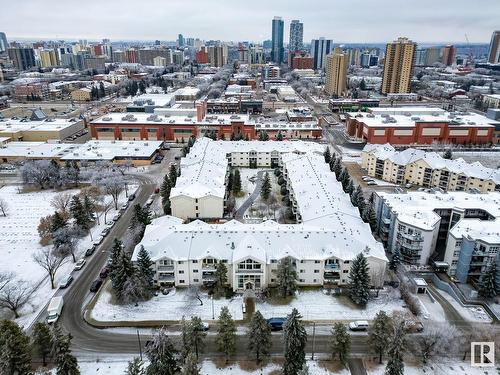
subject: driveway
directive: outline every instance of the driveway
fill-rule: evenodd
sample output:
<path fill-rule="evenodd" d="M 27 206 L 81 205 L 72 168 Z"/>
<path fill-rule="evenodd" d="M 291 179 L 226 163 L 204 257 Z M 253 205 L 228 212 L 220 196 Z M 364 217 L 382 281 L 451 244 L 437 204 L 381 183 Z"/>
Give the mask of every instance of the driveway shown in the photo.
<path fill-rule="evenodd" d="M 248 209 L 254 202 L 258 197 L 260 194 L 262 183 L 262 177 L 265 172 L 266 171 L 259 171 L 257 174 L 255 185 L 255 189 L 245 202 L 241 205 L 235 213 L 234 217 L 236 220 L 243 221 L 243 218 L 244 214 Z"/>

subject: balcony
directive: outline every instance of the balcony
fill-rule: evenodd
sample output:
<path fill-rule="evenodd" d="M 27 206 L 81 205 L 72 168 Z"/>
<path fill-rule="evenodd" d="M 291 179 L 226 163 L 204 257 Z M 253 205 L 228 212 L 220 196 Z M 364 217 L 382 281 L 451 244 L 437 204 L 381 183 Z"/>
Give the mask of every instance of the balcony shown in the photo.
<path fill-rule="evenodd" d="M 400 232 L 399 235 L 404 238 L 411 241 L 418 242 L 422 242 L 425 240 L 419 235 L 411 234 L 403 232 Z"/>
<path fill-rule="evenodd" d="M 403 248 L 410 250 L 419 251 L 423 249 L 423 247 L 421 243 L 415 243 L 403 242 L 399 242 L 400 247 Z"/>
<path fill-rule="evenodd" d="M 175 280 L 175 279 L 174 275 L 159 275 L 158 278 L 158 282 L 174 282 Z"/>
<path fill-rule="evenodd" d="M 206 270 L 215 271 L 216 269 L 216 264 L 202 264 L 202 270 Z"/>
<path fill-rule="evenodd" d="M 174 266 L 172 265 L 161 265 L 157 267 L 157 271 L 161 272 L 165 271 L 169 271 L 173 272 L 174 270 Z"/>
<path fill-rule="evenodd" d="M 202 274 L 202 278 L 203 282 L 214 282 L 216 280 L 215 275 L 216 274 L 204 274 L 206 273 Z"/>
<path fill-rule="evenodd" d="M 236 269 L 236 273 L 242 274 L 243 273 L 248 274 L 246 273 L 253 274 L 263 273 L 263 269 Z"/>
<path fill-rule="evenodd" d="M 328 271 L 329 270 L 339 270 L 340 268 L 339 264 L 325 264 L 324 268 Z"/>
<path fill-rule="evenodd" d="M 389 225 L 391 223 L 391 219 L 389 218 L 384 218 L 386 217 L 382 218 L 382 222 L 387 225 Z"/>

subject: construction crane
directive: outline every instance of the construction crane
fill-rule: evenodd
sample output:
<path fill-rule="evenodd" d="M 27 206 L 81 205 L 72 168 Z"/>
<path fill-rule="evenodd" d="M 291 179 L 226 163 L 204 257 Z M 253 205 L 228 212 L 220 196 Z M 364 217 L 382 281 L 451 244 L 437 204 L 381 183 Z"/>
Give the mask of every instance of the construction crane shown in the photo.
<path fill-rule="evenodd" d="M 465 38 L 467 43 L 468 49 L 469 50 L 466 63 L 466 66 L 471 66 L 473 63 L 473 57 L 472 50 L 467 34 L 465 34 Z"/>

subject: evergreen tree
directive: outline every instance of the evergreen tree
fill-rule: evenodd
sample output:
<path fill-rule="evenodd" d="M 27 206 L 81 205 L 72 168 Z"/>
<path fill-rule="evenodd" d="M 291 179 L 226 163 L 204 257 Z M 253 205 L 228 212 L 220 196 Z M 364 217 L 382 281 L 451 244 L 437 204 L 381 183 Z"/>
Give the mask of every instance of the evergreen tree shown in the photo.
<path fill-rule="evenodd" d="M 227 362 L 229 356 L 235 352 L 236 336 L 236 326 L 229 311 L 227 306 L 223 306 L 218 320 L 218 327 L 216 339 L 216 343 L 219 351 L 224 354 Z"/>
<path fill-rule="evenodd" d="M 452 158 L 452 150 L 450 149 L 448 149 L 444 152 L 443 157 L 445 159 L 451 160 Z"/>
<path fill-rule="evenodd" d="M 351 195 L 351 202 L 352 202 L 354 206 L 359 207 L 360 201 L 362 198 L 362 193 L 363 195 L 362 189 L 360 185 L 358 185 Z"/>
<path fill-rule="evenodd" d="M 181 353 L 180 353 L 183 360 L 184 361 L 186 360 L 188 356 L 192 349 L 191 345 L 190 334 L 191 329 L 190 328 L 190 322 L 186 321 L 184 316 L 183 315 L 181 322 L 181 345 L 182 343 Z"/>
<path fill-rule="evenodd" d="M 282 131 L 278 131 L 278 133 L 276 137 L 276 140 L 279 141 L 283 141 L 284 138 L 282 133 L 280 132 Z"/>
<path fill-rule="evenodd" d="M 349 178 L 349 181 L 346 189 L 346 193 L 348 193 L 351 197 L 352 195 L 353 194 L 355 189 L 354 186 L 352 179 Z"/>
<path fill-rule="evenodd" d="M 269 140 L 269 134 L 268 136 L 267 132 L 261 130 L 260 132 L 259 130 L 259 141 L 265 141 Z"/>
<path fill-rule="evenodd" d="M 287 317 L 284 327 L 284 348 L 285 352 L 284 354 L 283 375 L 298 375 L 305 365 L 305 348 L 307 340 L 307 334 L 302 322 L 302 318 L 297 309 L 294 308 L 291 313 Z"/>
<path fill-rule="evenodd" d="M 286 257 L 281 260 L 278 265 L 276 277 L 278 288 L 281 292 L 282 297 L 285 298 L 286 296 L 293 295 L 297 289 L 297 273 L 294 265 L 290 257 Z"/>
<path fill-rule="evenodd" d="M 245 141 L 250 141 L 249 134 L 247 133 L 245 137 Z"/>
<path fill-rule="evenodd" d="M 116 266 L 113 267 L 110 276 L 113 289 L 118 300 L 122 300 L 124 295 L 124 289 L 125 283 L 133 277 L 135 273 L 135 269 L 129 256 L 122 251 L 119 256 L 117 262 Z"/>
<path fill-rule="evenodd" d="M 32 336 L 32 340 L 33 346 L 37 355 L 42 358 L 42 363 L 45 368 L 48 365 L 46 360 L 51 351 L 52 345 L 52 336 L 51 331 L 49 327 L 46 323 L 38 322 L 33 326 Z"/>
<path fill-rule="evenodd" d="M 171 183 L 171 187 L 174 187 L 176 183 L 176 181 L 178 174 L 177 169 L 175 164 L 173 164 L 170 166 L 169 175 L 169 179 Z"/>
<path fill-rule="evenodd" d="M 133 216 L 131 220 L 131 226 L 135 228 L 139 225 L 146 226 L 150 224 L 151 224 L 151 214 L 148 208 L 147 207 L 143 207 L 139 204 L 135 204 L 134 207 L 134 212 Z"/>
<path fill-rule="evenodd" d="M 496 296 L 498 292 L 498 286 L 496 280 L 497 275 L 496 264 L 494 261 L 487 269 L 481 280 L 478 291 L 481 296 L 487 298 L 492 298 Z"/>
<path fill-rule="evenodd" d="M 94 213 L 96 208 L 94 204 L 91 200 L 88 195 L 84 195 L 83 206 L 83 210 L 86 217 L 88 221 L 93 222 L 95 219 L 95 215 Z"/>
<path fill-rule="evenodd" d="M 341 175 L 343 170 L 342 167 L 341 159 L 340 157 L 335 160 L 334 168 L 334 172 L 336 176 L 337 181 L 341 181 Z"/>
<path fill-rule="evenodd" d="M 146 353 L 150 363 L 146 370 L 146 375 L 156 375 L 160 374 L 165 375 L 174 375 L 180 370 L 176 358 L 176 354 L 177 352 L 169 337 L 165 328 L 160 328 L 155 334 L 151 343 L 148 347 Z"/>
<path fill-rule="evenodd" d="M 248 335 L 248 347 L 249 351 L 255 355 L 257 362 L 261 361 L 262 357 L 268 357 L 271 345 L 271 330 L 269 325 L 266 320 L 258 310 L 253 315 L 250 324 Z"/>
<path fill-rule="evenodd" d="M 80 199 L 77 195 L 74 195 L 70 203 L 70 212 L 72 216 L 75 221 L 76 225 L 84 230 L 88 230 L 89 228 L 88 218 L 85 212 L 84 208 Z"/>
<path fill-rule="evenodd" d="M 162 207 L 165 215 L 170 215 L 171 213 L 171 204 L 170 199 L 162 199 Z"/>
<path fill-rule="evenodd" d="M 15 322 L 7 320 L 0 320 L 0 374 L 31 374 L 31 352 L 29 343 L 29 339 L 24 333 L 22 329 Z"/>
<path fill-rule="evenodd" d="M 331 172 L 334 172 L 335 168 L 335 165 L 336 159 L 332 157 L 329 163 L 329 167 Z"/>
<path fill-rule="evenodd" d="M 111 258 L 110 269 L 112 273 L 115 268 L 116 268 L 118 264 L 119 258 L 122 252 L 123 246 L 122 242 L 119 239 L 115 238 L 113 243 L 113 247 L 111 249 Z"/>
<path fill-rule="evenodd" d="M 396 247 L 393 251 L 390 262 L 389 263 L 389 268 L 392 270 L 397 270 L 398 265 L 401 263 L 401 254 L 399 248 Z"/>
<path fill-rule="evenodd" d="M 241 178 L 240 173 L 238 169 L 235 169 L 234 172 L 232 180 L 232 191 L 235 196 L 241 192 Z"/>
<path fill-rule="evenodd" d="M 405 334 L 402 322 L 395 329 L 393 335 L 390 340 L 387 351 L 388 358 L 388 362 L 385 371 L 384 375 L 404 375 L 404 367 L 403 356 L 406 344 L 405 339 Z"/>
<path fill-rule="evenodd" d="M 75 356 L 73 356 L 70 347 L 72 338 L 70 334 L 64 335 L 59 325 L 55 324 L 53 331 L 53 351 L 57 368 L 56 375 L 79 375 L 80 373 L 77 360 Z"/>
<path fill-rule="evenodd" d="M 204 346 L 204 340 L 206 336 L 206 332 L 204 331 L 204 327 L 202 321 L 199 317 L 195 316 L 191 318 L 189 326 L 190 332 L 189 331 L 190 343 L 193 348 L 194 346 L 194 353 L 197 361 L 199 357 L 199 352 L 203 350 Z"/>
<path fill-rule="evenodd" d="M 362 253 L 359 253 L 353 261 L 351 266 L 349 278 L 349 294 L 351 299 L 355 304 L 365 306 L 369 298 L 370 284 L 369 267 L 366 259 Z"/>
<path fill-rule="evenodd" d="M 360 214 L 361 216 L 364 211 L 366 206 L 366 203 L 362 189 L 360 185 L 358 185 L 357 191 L 358 189 L 357 198 L 357 206 Z"/>
<path fill-rule="evenodd" d="M 267 201 L 269 198 L 271 191 L 271 187 L 270 178 L 268 172 L 266 172 L 264 176 L 264 179 L 262 185 L 260 194 L 263 200 Z"/>
<path fill-rule="evenodd" d="M 368 203 L 371 207 L 372 206 L 374 205 L 375 195 L 373 191 L 370 195 L 369 200 L 368 198 Z"/>
<path fill-rule="evenodd" d="M 105 97 L 105 90 L 104 83 L 101 81 L 99 85 L 99 94 L 101 98 Z"/>
<path fill-rule="evenodd" d="M 227 282 L 228 282 L 227 272 L 227 268 L 225 264 L 221 262 L 220 262 L 216 264 L 215 279 L 215 280 L 214 290 L 216 298 L 217 297 L 223 296 L 226 289 Z"/>
<path fill-rule="evenodd" d="M 331 159 L 331 155 L 330 148 L 327 146 L 323 154 L 325 162 L 326 163 L 330 163 Z"/>
<path fill-rule="evenodd" d="M 144 364 L 139 357 L 136 357 L 132 359 L 134 360 L 129 361 L 128 364 L 127 368 L 125 371 L 125 375 L 145 375 L 145 371 L 143 367 Z"/>
<path fill-rule="evenodd" d="M 332 342 L 331 346 L 332 350 L 332 358 L 334 361 L 337 356 L 341 363 L 345 366 L 347 362 L 347 357 L 350 351 L 351 343 L 351 337 L 347 331 L 346 326 L 342 323 L 339 322 L 334 324 L 332 331 Z"/>
<path fill-rule="evenodd" d="M 185 365 L 182 372 L 182 375 L 200 375 L 200 369 L 198 365 L 198 361 L 196 356 L 192 353 L 190 353 L 187 357 Z"/>
<path fill-rule="evenodd" d="M 169 174 L 165 174 L 163 181 L 160 187 L 160 195 L 163 199 L 167 199 L 170 197 L 170 193 L 172 186 L 169 176 Z"/>
<path fill-rule="evenodd" d="M 151 268 L 154 264 L 145 248 L 141 244 L 141 247 L 137 255 L 137 259 L 136 266 L 139 274 L 141 278 L 145 281 L 146 285 L 153 289 L 154 285 L 154 281 L 155 271 Z"/>
<path fill-rule="evenodd" d="M 347 194 L 350 184 L 352 183 L 351 179 L 347 170 L 347 168 L 344 168 L 341 174 L 341 181 L 344 192 L 346 192 Z"/>
<path fill-rule="evenodd" d="M 63 216 L 57 211 L 56 211 L 52 217 L 51 228 L 51 232 L 54 233 L 59 229 L 60 229 L 66 226 L 68 224 L 67 223 Z"/>
<path fill-rule="evenodd" d="M 379 362 L 381 365 L 383 356 L 386 352 L 390 342 L 391 334 L 393 331 L 392 319 L 383 311 L 380 311 L 375 317 L 369 329 L 368 336 L 368 341 L 370 346 L 373 351 L 379 355 Z"/>
<path fill-rule="evenodd" d="M 370 226 L 373 233 L 376 229 L 377 222 L 376 218 L 376 214 L 374 210 L 372 205 L 367 205 L 364 210 L 362 216 L 363 221 L 367 222 Z"/>
<path fill-rule="evenodd" d="M 232 192 L 232 187 L 234 176 L 233 172 L 231 169 L 228 176 L 228 180 L 226 186 L 228 192 Z"/>

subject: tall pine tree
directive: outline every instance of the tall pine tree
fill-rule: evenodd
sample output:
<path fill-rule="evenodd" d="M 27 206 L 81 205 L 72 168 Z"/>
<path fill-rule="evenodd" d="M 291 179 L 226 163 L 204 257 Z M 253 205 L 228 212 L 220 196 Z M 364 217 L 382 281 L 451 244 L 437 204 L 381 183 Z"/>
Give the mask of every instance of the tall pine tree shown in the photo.
<path fill-rule="evenodd" d="M 182 375 L 200 375 L 200 368 L 198 365 L 198 360 L 194 353 L 190 353 L 187 357 L 184 367 L 182 371 Z"/>
<path fill-rule="evenodd" d="M 488 298 L 492 298 L 496 296 L 498 292 L 498 286 L 496 280 L 497 276 L 497 272 L 496 263 L 494 262 L 490 264 L 483 276 L 479 286 L 479 294 L 483 297 Z"/>
<path fill-rule="evenodd" d="M 148 253 L 142 245 L 137 255 L 136 267 L 139 275 L 144 281 L 146 285 L 152 289 L 154 286 L 154 281 L 155 271 L 151 268 L 154 263 L 151 259 Z"/>
<path fill-rule="evenodd" d="M 180 370 L 176 356 L 177 351 L 167 334 L 166 328 L 162 328 L 157 330 L 153 337 L 152 343 L 147 348 L 146 354 L 150 363 L 149 364 L 146 370 L 146 375 L 156 375 L 160 374 L 165 375 L 174 375 Z"/>
<path fill-rule="evenodd" d="M 206 336 L 206 331 L 205 333 L 202 320 L 198 316 L 193 316 L 189 325 L 190 333 L 190 343 L 194 350 L 194 354 L 197 361 L 199 357 L 199 353 L 203 350 L 204 346 L 204 340 Z"/>
<path fill-rule="evenodd" d="M 385 371 L 384 375 L 404 375 L 404 367 L 403 356 L 406 344 L 404 327 L 402 322 L 398 323 L 390 340 L 387 351 L 388 361 Z"/>
<path fill-rule="evenodd" d="M 248 334 L 248 348 L 251 353 L 255 355 L 257 362 L 260 362 L 263 358 L 268 356 L 270 351 L 271 343 L 271 330 L 269 325 L 266 320 L 258 310 L 253 315 L 250 324 Z"/>
<path fill-rule="evenodd" d="M 351 266 L 349 278 L 349 294 L 351 299 L 355 304 L 363 306 L 367 303 L 369 298 L 370 284 L 369 267 L 366 259 L 362 253 L 359 253 L 353 261 Z"/>
<path fill-rule="evenodd" d="M 127 368 L 125 371 L 125 375 L 145 375 L 145 370 L 143 367 L 144 363 L 143 362 L 139 357 L 135 357 L 130 362 L 129 360 Z"/>
<path fill-rule="evenodd" d="M 177 169 L 175 164 L 171 164 L 169 172 L 169 179 L 171 183 L 171 187 L 174 187 L 176 183 L 177 177 L 178 174 Z"/>
<path fill-rule="evenodd" d="M 323 154 L 325 162 L 326 163 L 330 163 L 331 159 L 331 155 L 330 148 L 327 146 Z"/>
<path fill-rule="evenodd" d="M 271 187 L 270 178 L 268 172 L 266 172 L 264 176 L 263 182 L 261 187 L 261 191 L 260 194 L 263 200 L 267 201 L 269 199 L 271 191 Z"/>
<path fill-rule="evenodd" d="M 227 306 L 223 306 L 218 321 L 218 327 L 216 339 L 217 349 L 225 355 L 226 363 L 228 360 L 229 356 L 235 352 L 236 346 L 236 326 L 229 311 Z"/>
<path fill-rule="evenodd" d="M 240 173 L 238 169 L 235 169 L 232 180 L 232 191 L 234 195 L 237 195 L 241 192 L 241 188 L 242 186 Z"/>
<path fill-rule="evenodd" d="M 129 256 L 122 251 L 119 256 L 116 264 L 113 268 L 110 275 L 111 280 L 111 284 L 115 294 L 118 300 L 123 300 L 125 290 L 124 285 L 135 276 L 135 269 L 133 264 Z"/>
<path fill-rule="evenodd" d="M 227 271 L 228 273 L 227 268 L 225 264 L 221 262 L 220 262 L 216 264 L 215 279 L 214 291 L 215 295 L 217 298 L 222 296 L 225 294 L 227 282 L 228 282 Z"/>
<path fill-rule="evenodd" d="M 31 351 L 28 338 L 20 327 L 15 322 L 7 320 L 0 320 L 0 374 L 31 374 Z"/>
<path fill-rule="evenodd" d="M 401 255 L 400 251 L 398 247 L 397 247 L 393 250 L 392 255 L 389 264 L 389 268 L 394 271 L 397 270 L 398 265 L 401 263 Z"/>
<path fill-rule="evenodd" d="M 286 257 L 281 260 L 278 265 L 276 277 L 278 288 L 280 291 L 283 298 L 294 294 L 297 289 L 297 273 L 295 267 L 293 263 L 292 258 Z"/>
<path fill-rule="evenodd" d="M 79 375 L 80 373 L 76 357 L 72 353 L 70 348 L 72 339 L 71 334 L 65 335 L 58 324 L 55 324 L 53 331 L 53 349 L 56 366 L 57 370 L 56 375 Z"/>
<path fill-rule="evenodd" d="M 298 375 L 305 365 L 305 348 L 307 341 L 307 334 L 302 322 L 302 318 L 297 309 L 294 308 L 291 313 L 287 317 L 284 327 L 284 348 L 285 352 L 284 354 L 283 375 Z"/>
<path fill-rule="evenodd" d="M 33 326 L 32 337 L 32 341 L 35 352 L 42 360 L 43 367 L 47 366 L 47 358 L 51 352 L 52 344 L 52 336 L 51 331 L 49 327 L 46 323 L 38 322 Z"/>

